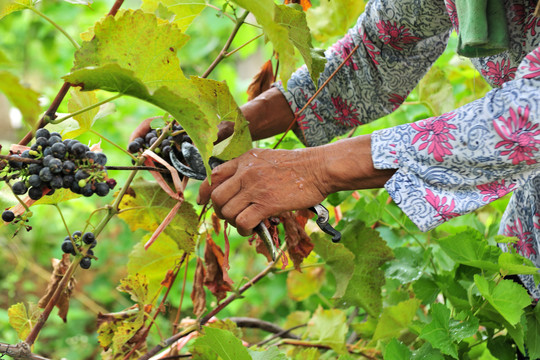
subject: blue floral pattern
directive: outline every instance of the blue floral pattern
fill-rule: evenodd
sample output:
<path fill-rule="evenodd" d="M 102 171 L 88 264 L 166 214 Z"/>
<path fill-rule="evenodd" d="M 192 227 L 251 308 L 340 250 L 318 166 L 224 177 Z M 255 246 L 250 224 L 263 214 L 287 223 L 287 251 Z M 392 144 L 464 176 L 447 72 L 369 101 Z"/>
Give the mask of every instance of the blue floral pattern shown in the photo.
<path fill-rule="evenodd" d="M 509 50 L 495 56 L 471 59 L 476 68 L 494 88 L 484 97 L 446 114 L 372 133 L 372 159 L 377 169 L 398 169 L 385 187 L 395 202 L 422 231 L 427 231 L 452 218 L 472 211 L 513 191 L 513 195 L 500 227 L 500 233 L 518 238 L 518 242 L 510 245 L 500 244 L 505 251 L 509 245 L 540 267 L 540 119 L 540 20 L 533 15 L 537 0 L 504 0 L 510 36 Z M 312 104 L 298 119 L 297 136 L 308 146 L 321 145 L 348 131 L 353 127 L 379 118 L 397 109 L 445 49 L 450 31 L 460 29 L 453 0 L 372 0 L 349 33 L 326 52 L 327 64 L 319 85 L 331 74 L 357 44 L 358 49 Z M 305 67 L 297 71 L 289 81 L 287 92 L 281 88 L 293 111 L 301 109 L 316 90 Z M 540 288 L 535 286 L 532 276 L 519 276 L 532 296 L 540 299 Z"/>

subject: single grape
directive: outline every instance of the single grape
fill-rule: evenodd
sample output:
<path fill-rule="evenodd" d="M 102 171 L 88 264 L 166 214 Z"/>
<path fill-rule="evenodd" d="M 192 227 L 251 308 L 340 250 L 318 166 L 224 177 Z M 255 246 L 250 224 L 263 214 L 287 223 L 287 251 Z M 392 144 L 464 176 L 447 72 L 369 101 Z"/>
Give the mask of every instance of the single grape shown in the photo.
<path fill-rule="evenodd" d="M 63 179 L 61 175 L 54 175 L 50 182 L 50 187 L 53 189 L 59 189 L 63 187 Z"/>
<path fill-rule="evenodd" d="M 33 144 L 32 146 L 31 144 L 30 150 L 34 151 L 38 151 L 39 149 L 37 144 Z"/>
<path fill-rule="evenodd" d="M 70 189 L 73 193 L 77 194 L 81 194 L 82 189 L 81 188 L 78 184 L 77 181 L 73 181 L 71 185 L 70 184 Z"/>
<path fill-rule="evenodd" d="M 27 192 L 27 188 L 24 182 L 20 181 L 18 181 L 14 183 L 12 187 L 13 193 L 17 195 L 22 195 L 26 193 Z"/>
<path fill-rule="evenodd" d="M 91 151 L 87 151 L 85 154 L 85 157 L 89 160 L 91 160 L 94 164 L 96 161 L 97 157 L 96 153 Z"/>
<path fill-rule="evenodd" d="M 154 130 L 146 134 L 144 140 L 145 138 L 145 143 L 150 143 L 151 139 L 156 138 L 157 138 L 157 135 L 155 131 Z"/>
<path fill-rule="evenodd" d="M 141 148 L 141 144 L 139 142 L 133 141 L 129 143 L 128 147 L 128 151 L 131 153 L 137 153 Z"/>
<path fill-rule="evenodd" d="M 65 139 L 64 138 L 63 143 L 66 147 L 66 149 L 69 153 L 69 145 L 75 140 L 69 139 Z"/>
<path fill-rule="evenodd" d="M 62 251 L 67 254 L 75 254 L 75 250 L 73 245 L 68 236 L 67 239 L 64 240 L 61 246 Z"/>
<path fill-rule="evenodd" d="M 41 181 L 39 175 L 35 174 L 32 174 L 28 179 L 28 184 L 33 187 L 38 187 L 41 185 Z"/>
<path fill-rule="evenodd" d="M 52 156 L 52 151 L 50 147 L 48 147 L 43 150 L 43 155 L 46 156 L 50 156 L 48 155 Z"/>
<path fill-rule="evenodd" d="M 39 147 L 39 146 L 43 149 L 49 146 L 48 143 L 48 138 L 42 137 L 38 137 L 36 140 L 35 144 Z"/>
<path fill-rule="evenodd" d="M 64 143 L 62 142 L 57 142 L 51 146 L 52 154 L 55 158 L 62 159 L 65 157 L 67 149 Z"/>
<path fill-rule="evenodd" d="M 115 179 L 109 178 L 111 179 L 107 179 L 106 182 L 110 189 L 114 189 L 114 187 L 115 187 L 117 183 Z"/>
<path fill-rule="evenodd" d="M 73 240 L 78 241 L 81 237 L 82 236 L 82 232 L 80 231 L 75 231 L 72 235 Z"/>
<path fill-rule="evenodd" d="M 72 145 L 71 152 L 76 158 L 83 158 L 81 157 L 85 154 L 86 150 L 85 146 L 81 143 L 79 142 L 77 143 Z"/>
<path fill-rule="evenodd" d="M 96 189 L 95 188 L 95 193 L 99 196 L 103 197 L 107 195 L 108 194 L 110 189 L 108 184 L 105 182 L 100 182 L 95 185 Z"/>
<path fill-rule="evenodd" d="M 40 171 L 43 167 L 39 164 L 33 164 L 35 163 L 28 165 L 28 173 L 32 175 L 35 174 L 39 174 Z"/>
<path fill-rule="evenodd" d="M 81 194 L 86 197 L 89 197 L 93 195 L 94 191 L 90 183 L 87 183 L 81 190 Z"/>
<path fill-rule="evenodd" d="M 50 137 L 50 133 L 47 129 L 43 128 L 41 128 L 37 130 L 35 136 L 37 138 L 42 137 L 46 139 L 48 139 Z"/>
<path fill-rule="evenodd" d="M 92 249 L 88 249 L 87 251 L 87 255 L 90 256 L 94 256 L 94 251 Z"/>
<path fill-rule="evenodd" d="M 52 180 L 53 176 L 53 175 L 49 168 L 47 167 L 43 168 L 42 168 L 39 173 L 39 176 L 42 182 L 48 182 Z"/>
<path fill-rule="evenodd" d="M 145 141 L 143 137 L 138 137 L 134 139 L 133 142 L 137 142 L 142 146 L 144 145 Z"/>
<path fill-rule="evenodd" d="M 57 158 L 52 158 L 54 159 L 50 160 L 48 166 L 52 173 L 54 174 L 58 174 L 62 172 L 63 168 L 63 164 L 61 160 Z"/>
<path fill-rule="evenodd" d="M 89 269 L 91 265 L 91 258 L 89 257 L 83 257 L 80 263 L 80 267 L 84 269 Z"/>
<path fill-rule="evenodd" d="M 47 192 L 47 196 L 51 196 L 55 193 L 56 189 L 50 188 L 48 194 Z"/>
<path fill-rule="evenodd" d="M 79 181 L 87 178 L 90 176 L 85 170 L 79 169 L 81 170 L 77 170 L 75 174 L 75 180 Z"/>
<path fill-rule="evenodd" d="M 62 167 L 62 173 L 68 175 L 68 174 L 72 174 L 75 172 L 76 168 L 76 166 L 74 162 L 69 160 L 67 160 L 63 162 Z"/>
<path fill-rule="evenodd" d="M 82 236 L 82 240 L 85 244 L 89 245 L 93 243 L 95 239 L 95 237 L 93 233 L 91 232 L 87 232 Z"/>
<path fill-rule="evenodd" d="M 30 150 L 26 150 L 22 152 L 20 156 L 23 158 L 31 158 L 30 154 Z"/>
<path fill-rule="evenodd" d="M 33 200 L 39 200 L 43 195 L 43 191 L 40 186 L 34 187 L 36 186 L 29 188 L 28 193 L 29 197 Z"/>
<path fill-rule="evenodd" d="M 15 214 L 10 210 L 5 210 L 2 214 L 2 220 L 6 222 L 12 222 L 15 218 Z"/>
<path fill-rule="evenodd" d="M 51 132 L 50 134 L 51 138 L 52 136 L 56 136 L 61 138 L 62 136 L 60 133 L 56 132 Z"/>
<path fill-rule="evenodd" d="M 96 162 L 98 165 L 105 166 L 107 162 L 107 156 L 103 153 L 97 153 L 96 152 L 97 156 Z"/>
<path fill-rule="evenodd" d="M 94 240 L 90 246 L 89 250 L 90 249 L 92 249 L 96 247 L 97 245 L 97 240 Z"/>
<path fill-rule="evenodd" d="M 53 144 L 57 143 L 62 142 L 62 140 L 60 136 L 52 135 L 51 136 L 48 140 L 48 145 L 52 147 Z"/>
<path fill-rule="evenodd" d="M 46 155 L 43 159 L 43 167 L 48 167 L 51 160 L 52 160 L 55 158 L 51 155 Z"/>
<path fill-rule="evenodd" d="M 62 187 L 68 189 L 66 188 L 70 188 L 74 181 L 75 180 L 73 175 L 65 175 L 62 180 L 63 180 L 63 182 Z"/>

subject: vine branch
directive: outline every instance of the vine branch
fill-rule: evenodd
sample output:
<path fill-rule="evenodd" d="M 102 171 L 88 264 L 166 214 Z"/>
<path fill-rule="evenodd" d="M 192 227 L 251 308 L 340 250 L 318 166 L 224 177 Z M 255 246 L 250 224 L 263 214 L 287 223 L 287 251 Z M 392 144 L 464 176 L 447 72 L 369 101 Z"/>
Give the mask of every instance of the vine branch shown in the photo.
<path fill-rule="evenodd" d="M 34 360 L 51 360 L 49 359 L 32 353 L 29 345 L 24 342 L 21 342 L 15 345 L 4 343 L 0 343 L 0 353 L 2 357 L 6 355 L 18 360 L 27 360 L 25 359 Z"/>

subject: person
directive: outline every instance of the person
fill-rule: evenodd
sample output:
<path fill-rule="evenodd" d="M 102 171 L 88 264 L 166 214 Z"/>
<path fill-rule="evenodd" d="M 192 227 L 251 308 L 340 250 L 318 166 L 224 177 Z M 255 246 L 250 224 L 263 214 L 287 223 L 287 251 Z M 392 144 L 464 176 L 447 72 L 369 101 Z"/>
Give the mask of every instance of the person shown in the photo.
<path fill-rule="evenodd" d="M 351 138 L 329 143 L 335 136 L 346 133 L 353 127 L 379 118 L 396 110 L 445 49 L 452 29 L 460 30 L 460 18 L 454 0 L 371 0 L 351 30 L 326 52 L 327 65 L 319 81 L 321 85 L 358 43 L 358 49 L 310 106 L 297 119 L 294 131 L 308 148 L 292 150 L 253 149 L 241 156 L 215 168 L 211 174 L 212 183 L 204 182 L 199 191 L 198 203 L 213 202 L 217 215 L 235 226 L 241 235 L 248 235 L 261 220 L 288 210 L 305 209 L 318 203 L 331 193 L 344 190 L 385 187 L 392 199 L 422 231 L 427 231 L 452 218 L 472 211 L 514 191 L 500 226 L 500 233 L 519 238 L 513 247 L 540 267 L 540 178 L 539 174 L 540 120 L 540 19 L 534 16 L 536 0 L 504 0 L 503 22 L 497 27 L 507 25 L 508 47 L 500 53 L 470 58 L 474 65 L 494 88 L 482 98 L 445 114 Z M 316 90 L 305 67 L 301 67 L 289 80 L 286 91 L 280 83 L 240 108 L 248 120 L 254 140 L 282 133 Z M 530 274 L 519 278 L 534 299 L 540 298 L 540 291 Z M 231 124 L 220 125 L 219 139 L 231 134 Z M 484 54 L 480 48 L 475 54 Z"/>

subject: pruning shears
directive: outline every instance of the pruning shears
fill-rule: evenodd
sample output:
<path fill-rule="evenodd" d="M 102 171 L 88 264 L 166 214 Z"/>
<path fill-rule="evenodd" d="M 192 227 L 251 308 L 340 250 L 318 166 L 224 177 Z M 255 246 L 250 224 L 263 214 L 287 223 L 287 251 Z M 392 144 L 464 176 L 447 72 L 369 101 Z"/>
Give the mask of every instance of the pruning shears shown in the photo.
<path fill-rule="evenodd" d="M 189 178 L 200 180 L 206 179 L 207 175 L 203 159 L 199 151 L 195 146 L 188 142 L 182 142 L 181 149 L 182 156 L 187 164 L 182 163 L 177 157 L 174 151 L 170 151 L 170 160 L 175 169 L 183 175 Z M 321 203 L 308 209 L 318 215 L 316 222 L 322 231 L 332 236 L 332 242 L 339 242 L 341 238 L 341 233 L 335 229 L 328 223 L 329 219 L 329 212 Z M 273 260 L 277 259 L 278 251 L 265 224 L 261 221 L 254 229 L 266 246 Z M 210 157 L 209 162 L 211 170 L 226 161 L 214 157 Z"/>

